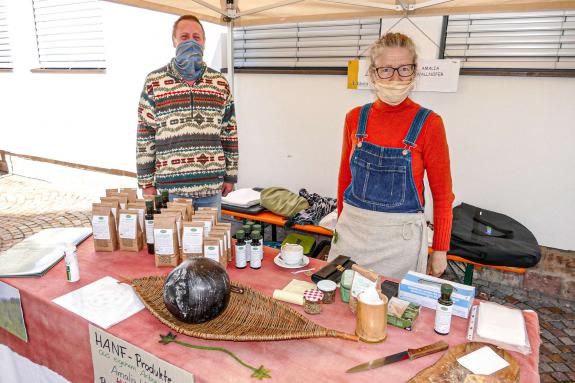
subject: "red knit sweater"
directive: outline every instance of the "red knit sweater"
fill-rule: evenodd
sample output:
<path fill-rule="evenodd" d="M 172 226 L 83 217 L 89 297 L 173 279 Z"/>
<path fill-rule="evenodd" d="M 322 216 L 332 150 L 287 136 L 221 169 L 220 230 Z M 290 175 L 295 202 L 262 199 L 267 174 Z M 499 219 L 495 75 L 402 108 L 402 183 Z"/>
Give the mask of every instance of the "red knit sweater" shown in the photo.
<path fill-rule="evenodd" d="M 434 230 L 433 249 L 445 251 L 449 249 L 452 221 L 452 205 L 454 198 L 450 169 L 449 154 L 445 131 L 441 117 L 432 112 L 426 121 L 416 142 L 416 146 L 412 151 L 413 160 L 412 165 L 414 180 L 420 197 L 420 201 L 424 201 L 423 192 L 424 188 L 423 179 L 426 170 L 433 200 Z M 391 106 L 378 99 L 374 104 L 370 112 L 367 124 L 367 132 L 368 136 L 365 141 L 381 146 L 400 148 L 406 147 L 402 142 L 405 137 L 415 115 L 420 106 L 408 98 L 397 106 Z M 343 206 L 343 193 L 351 182 L 350 160 L 357 141 L 356 135 L 360 111 L 360 106 L 350 111 L 346 116 L 338 184 L 338 214 L 340 214 Z"/>

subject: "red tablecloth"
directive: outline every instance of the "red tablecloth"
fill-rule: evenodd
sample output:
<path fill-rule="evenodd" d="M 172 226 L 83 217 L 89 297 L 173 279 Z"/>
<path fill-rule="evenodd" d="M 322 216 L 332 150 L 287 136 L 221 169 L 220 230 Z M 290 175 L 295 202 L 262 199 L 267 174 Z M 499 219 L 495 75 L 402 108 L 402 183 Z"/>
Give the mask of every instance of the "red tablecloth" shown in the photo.
<path fill-rule="evenodd" d="M 57 372 L 74 383 L 93 382 L 93 375 L 87 321 L 51 302 L 55 298 L 109 275 L 117 279 L 166 274 L 169 270 L 155 267 L 153 257 L 142 252 L 94 253 L 91 237 L 78 248 L 81 280 L 75 284 L 66 282 L 64 263 L 60 262 L 42 278 L 11 278 L 2 280 L 19 289 L 29 337 L 28 344 L 0 328 L 0 342 L 22 355 Z M 179 339 L 194 344 L 227 347 L 250 365 L 263 365 L 270 370 L 274 382 L 357 382 L 376 381 L 403 382 L 439 359 L 441 353 L 412 361 L 407 361 L 357 374 L 346 374 L 344 370 L 357 364 L 390 354 L 444 340 L 453 345 L 465 342 L 467 320 L 454 316 L 449 336 L 438 336 L 433 330 L 434 311 L 423 308 L 414 330 L 410 332 L 388 326 L 388 340 L 379 344 L 369 344 L 332 338 L 319 338 L 300 340 L 268 342 L 239 342 L 209 341 L 178 335 Z M 175 365 L 192 372 L 197 382 L 241 382 L 256 381 L 250 377 L 250 371 L 222 353 L 184 348 L 176 344 L 163 345 L 158 343 L 160 334 L 165 334 L 171 330 L 145 310 L 112 327 L 107 331 Z M 304 274 L 295 275 L 273 264 L 273 256 L 278 252 L 267 248 L 261 270 L 236 270 L 231 263 L 228 270 L 231 279 L 249 285 L 270 296 L 274 289 L 281 289 L 292 279 L 310 280 Z M 307 316 L 301 306 L 289 305 L 322 326 L 354 334 L 355 320 L 347 305 L 341 302 L 338 292 L 335 304 L 323 305 L 321 315 Z M 534 352 L 528 356 L 512 353 L 521 365 L 521 382 L 539 382 L 538 365 L 540 340 L 537 314 L 533 312 L 526 315 L 529 338 Z M 320 268 L 323 262 L 312 259 L 309 267 Z"/>

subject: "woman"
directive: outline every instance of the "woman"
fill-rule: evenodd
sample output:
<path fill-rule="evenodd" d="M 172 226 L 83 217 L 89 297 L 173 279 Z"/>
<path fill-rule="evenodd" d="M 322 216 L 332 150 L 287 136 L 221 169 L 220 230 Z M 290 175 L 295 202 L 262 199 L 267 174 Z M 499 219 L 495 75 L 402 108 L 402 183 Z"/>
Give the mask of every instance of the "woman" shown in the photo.
<path fill-rule="evenodd" d="M 448 265 L 446 257 L 450 240 L 453 198 L 449 154 L 443 122 L 437 114 L 413 102 L 408 96 L 414 85 L 417 57 L 413 41 L 401 33 L 388 33 L 379 39 L 370 49 L 370 67 L 369 74 L 377 94 L 377 99 L 374 103 L 353 109 L 346 116 L 338 186 L 338 221 L 328 261 L 340 254 L 349 256 L 360 265 L 367 267 L 385 276 L 400 279 L 409 270 L 440 276 Z M 434 212 L 434 226 L 433 251 L 428 260 L 427 241 L 427 227 L 424 215 L 424 173 L 426 171 L 433 198 Z"/>

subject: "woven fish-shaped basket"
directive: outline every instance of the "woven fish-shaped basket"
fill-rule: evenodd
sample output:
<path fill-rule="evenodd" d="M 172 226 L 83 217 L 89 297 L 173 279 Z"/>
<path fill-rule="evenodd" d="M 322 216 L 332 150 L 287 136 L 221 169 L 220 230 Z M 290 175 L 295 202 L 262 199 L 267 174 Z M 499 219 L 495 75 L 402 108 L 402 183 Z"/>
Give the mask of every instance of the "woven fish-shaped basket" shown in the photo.
<path fill-rule="evenodd" d="M 358 341 L 357 336 L 325 328 L 312 322 L 289 307 L 248 287 L 232 282 L 233 286 L 243 289 L 243 293 L 232 292 L 228 306 L 219 316 L 207 322 L 199 324 L 191 324 L 180 321 L 167 310 L 163 300 L 163 294 L 164 276 L 151 276 L 132 280 L 132 285 L 148 310 L 162 322 L 177 332 L 194 337 L 211 340 L 244 341 L 271 341 L 323 337 L 336 337 L 344 339 Z"/>

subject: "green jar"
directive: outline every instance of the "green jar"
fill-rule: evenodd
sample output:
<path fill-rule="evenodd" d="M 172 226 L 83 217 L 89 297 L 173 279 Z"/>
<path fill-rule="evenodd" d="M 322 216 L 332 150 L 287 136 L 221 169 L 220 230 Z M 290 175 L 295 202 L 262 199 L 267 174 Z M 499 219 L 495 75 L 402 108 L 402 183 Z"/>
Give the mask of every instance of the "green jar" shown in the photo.
<path fill-rule="evenodd" d="M 341 300 L 344 302 L 348 303 L 350 299 L 350 292 L 353 279 L 354 270 L 348 269 L 343 272 L 340 283 L 340 292 Z"/>

